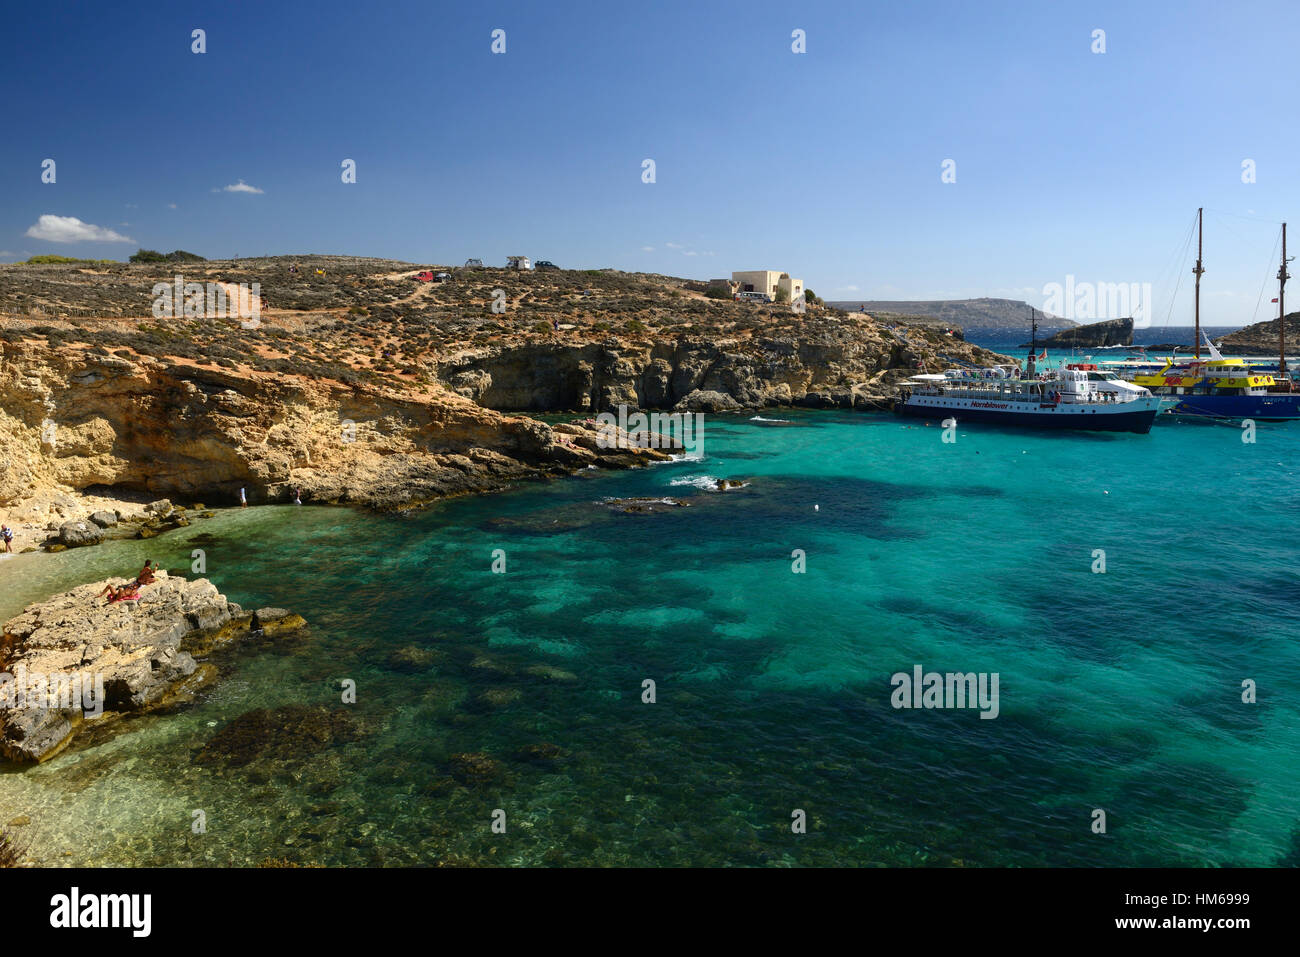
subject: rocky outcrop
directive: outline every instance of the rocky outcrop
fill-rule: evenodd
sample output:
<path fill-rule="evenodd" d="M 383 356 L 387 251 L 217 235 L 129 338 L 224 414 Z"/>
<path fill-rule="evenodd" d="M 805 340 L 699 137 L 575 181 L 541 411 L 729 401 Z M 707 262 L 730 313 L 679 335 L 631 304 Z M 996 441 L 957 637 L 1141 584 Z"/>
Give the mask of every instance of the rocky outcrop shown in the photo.
<path fill-rule="evenodd" d="M 224 644 L 249 637 L 248 615 L 224 597 L 209 580 L 172 578 L 162 571 L 157 581 L 141 588 L 140 599 L 109 604 L 101 594 L 107 584 L 123 585 L 124 579 L 84 585 L 30 606 L 4 625 L 1 661 L 7 681 L 0 685 L 0 754 L 13 762 L 40 762 L 59 752 L 90 722 L 108 722 L 121 714 L 149 711 L 183 699 L 215 678 L 215 668 L 195 660 Z M 305 623 L 301 618 L 278 609 L 262 609 L 262 640 L 298 629 Z"/>
<path fill-rule="evenodd" d="M 1084 348 L 1097 348 L 1109 346 L 1126 346 L 1132 344 L 1134 322 L 1131 317 L 1091 323 L 1064 330 L 1037 342 L 1038 348 L 1059 349 Z M 1021 348 L 1031 348 L 1032 343 L 1024 343 Z"/>
<path fill-rule="evenodd" d="M 129 360 L 78 349 L 0 343 L 0 443 L 8 453 L 0 463 L 0 505 L 21 500 L 36 487 L 82 489 L 93 486 L 234 504 L 243 486 L 251 503 L 286 500 L 297 487 L 307 500 L 397 508 L 451 495 L 497 488 L 516 480 L 572 471 L 591 465 L 623 468 L 663 456 L 652 450 L 608 449 L 559 440 L 550 427 L 533 419 L 503 415 L 435 386 L 414 393 L 254 372 L 232 372 L 146 357 Z M 63 545 L 88 544 L 98 526 L 82 519 L 59 533 Z M 171 520 L 173 508 L 168 500 L 149 504 L 150 519 Z"/>
<path fill-rule="evenodd" d="M 1279 335 L 1278 320 L 1274 319 L 1252 325 L 1236 331 L 1224 337 L 1217 344 L 1222 353 L 1226 355 L 1267 357 L 1276 358 L 1279 352 Z M 1291 313 L 1286 316 L 1285 338 L 1288 354 L 1293 355 L 1300 350 L 1300 313 Z"/>
<path fill-rule="evenodd" d="M 72 521 L 63 524 L 60 528 L 57 537 L 58 543 L 69 548 L 100 544 L 103 536 L 102 527 L 92 521 Z"/>

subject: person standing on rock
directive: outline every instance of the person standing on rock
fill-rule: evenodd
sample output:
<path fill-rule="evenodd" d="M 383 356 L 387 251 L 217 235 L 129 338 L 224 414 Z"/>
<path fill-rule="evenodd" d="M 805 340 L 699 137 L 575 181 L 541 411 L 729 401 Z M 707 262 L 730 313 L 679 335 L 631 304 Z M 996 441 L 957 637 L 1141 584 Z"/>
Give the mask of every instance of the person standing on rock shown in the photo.
<path fill-rule="evenodd" d="M 241 487 L 239 491 L 239 496 L 241 508 L 247 508 L 247 502 L 245 488 Z"/>
<path fill-rule="evenodd" d="M 3 544 L 3 550 L 7 553 L 12 553 L 13 531 L 6 525 L 0 525 L 0 544 Z"/>
<path fill-rule="evenodd" d="M 302 505 L 301 497 L 299 488 L 295 488 L 294 493 L 294 497 L 293 504 L 298 505 Z"/>

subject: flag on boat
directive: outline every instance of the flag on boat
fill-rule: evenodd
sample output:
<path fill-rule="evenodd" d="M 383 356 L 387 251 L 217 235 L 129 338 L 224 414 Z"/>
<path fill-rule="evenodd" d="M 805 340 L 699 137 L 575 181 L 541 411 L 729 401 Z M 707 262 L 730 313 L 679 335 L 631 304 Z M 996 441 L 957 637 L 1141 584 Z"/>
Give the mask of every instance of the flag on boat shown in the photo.
<path fill-rule="evenodd" d="M 1036 357 L 1036 361 L 1046 361 L 1048 357 L 1048 352 L 1045 347 L 1043 351 L 1039 356 Z"/>

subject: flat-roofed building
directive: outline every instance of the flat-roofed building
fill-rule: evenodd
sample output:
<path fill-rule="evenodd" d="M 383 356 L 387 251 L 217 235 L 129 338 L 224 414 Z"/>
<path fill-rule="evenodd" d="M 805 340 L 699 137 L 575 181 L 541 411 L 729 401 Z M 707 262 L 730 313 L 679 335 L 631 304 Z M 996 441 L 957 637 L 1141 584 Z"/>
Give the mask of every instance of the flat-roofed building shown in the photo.
<path fill-rule="evenodd" d="M 777 289 L 783 289 L 791 302 L 804 295 L 804 286 L 801 279 L 795 279 L 785 272 L 766 270 L 756 271 L 736 271 L 732 273 L 732 281 L 737 287 L 737 292 L 754 292 L 763 294 L 775 301 Z"/>

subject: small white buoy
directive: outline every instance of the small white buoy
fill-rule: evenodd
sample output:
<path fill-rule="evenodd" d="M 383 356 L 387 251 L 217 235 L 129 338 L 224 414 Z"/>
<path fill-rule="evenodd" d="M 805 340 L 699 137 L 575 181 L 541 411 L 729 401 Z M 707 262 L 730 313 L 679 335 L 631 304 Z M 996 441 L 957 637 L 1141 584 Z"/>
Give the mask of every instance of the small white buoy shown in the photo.
<path fill-rule="evenodd" d="M 814 510 L 819 510 L 819 504 L 815 504 L 814 506 Z"/>
<path fill-rule="evenodd" d="M 1107 490 L 1103 490 L 1103 494 L 1108 495 L 1109 495 L 1109 491 Z"/>

